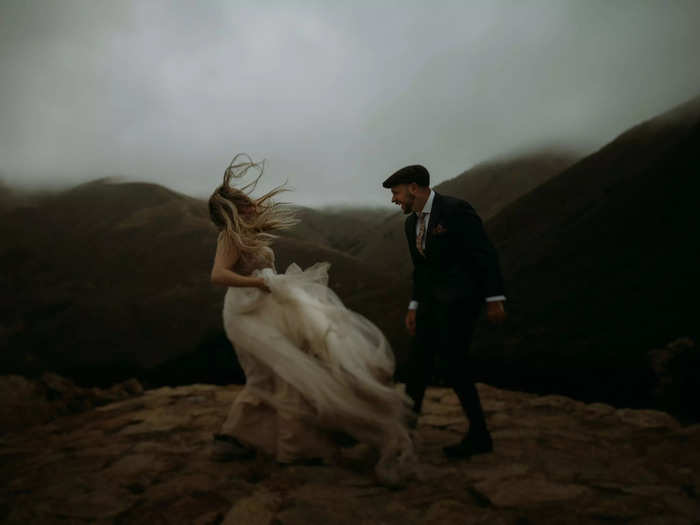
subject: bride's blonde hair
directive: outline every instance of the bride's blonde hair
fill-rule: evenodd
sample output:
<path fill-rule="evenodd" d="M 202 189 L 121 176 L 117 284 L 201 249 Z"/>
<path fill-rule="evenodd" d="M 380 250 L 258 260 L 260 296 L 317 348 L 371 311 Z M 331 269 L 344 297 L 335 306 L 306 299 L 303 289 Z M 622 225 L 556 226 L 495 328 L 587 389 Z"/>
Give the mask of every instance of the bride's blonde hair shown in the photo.
<path fill-rule="evenodd" d="M 223 182 L 213 193 L 209 199 L 210 218 L 219 230 L 219 237 L 232 244 L 242 256 L 248 255 L 271 243 L 276 236 L 269 232 L 287 229 L 297 223 L 292 210 L 288 205 L 271 200 L 275 195 L 289 190 L 285 183 L 274 188 L 258 199 L 254 199 L 250 195 L 255 189 L 264 171 L 264 161 L 255 162 L 246 153 L 238 153 L 224 172 Z M 230 183 L 232 179 L 240 179 L 246 176 L 250 170 L 258 172 L 253 180 L 238 189 Z M 246 217 L 239 213 L 239 207 L 256 206 L 257 212 Z"/>

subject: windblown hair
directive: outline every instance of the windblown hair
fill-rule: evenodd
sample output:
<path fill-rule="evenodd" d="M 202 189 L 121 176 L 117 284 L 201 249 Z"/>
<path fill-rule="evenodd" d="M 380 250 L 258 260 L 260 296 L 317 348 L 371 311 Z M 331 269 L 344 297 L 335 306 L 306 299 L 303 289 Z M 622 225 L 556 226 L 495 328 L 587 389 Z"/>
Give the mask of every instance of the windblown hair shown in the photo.
<path fill-rule="evenodd" d="M 254 162 L 248 154 L 238 153 L 224 172 L 223 182 L 213 193 L 209 199 L 209 210 L 211 219 L 225 240 L 229 242 L 238 250 L 242 257 L 252 254 L 264 246 L 268 246 L 276 236 L 271 232 L 287 229 L 297 223 L 291 208 L 283 203 L 274 202 L 271 198 L 282 192 L 289 191 L 285 183 L 274 188 L 258 199 L 254 199 L 250 195 L 255 189 L 264 171 L 264 162 Z M 231 180 L 244 178 L 250 170 L 258 171 L 255 179 L 240 188 L 233 186 Z M 239 207 L 257 206 L 259 212 L 247 217 L 239 213 Z"/>

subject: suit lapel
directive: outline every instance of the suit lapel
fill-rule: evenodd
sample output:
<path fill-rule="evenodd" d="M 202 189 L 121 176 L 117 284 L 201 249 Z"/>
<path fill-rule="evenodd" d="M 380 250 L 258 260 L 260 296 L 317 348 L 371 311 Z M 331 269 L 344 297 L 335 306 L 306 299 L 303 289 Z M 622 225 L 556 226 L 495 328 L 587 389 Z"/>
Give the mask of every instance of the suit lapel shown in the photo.
<path fill-rule="evenodd" d="M 408 231 L 409 244 L 409 248 L 411 253 L 416 252 L 417 254 L 416 243 L 416 230 L 417 218 L 415 213 L 411 213 L 406 222 L 406 227 Z"/>
<path fill-rule="evenodd" d="M 426 257 L 429 252 L 430 246 L 433 236 L 432 232 L 435 227 L 439 224 L 441 209 L 441 194 L 435 193 L 433 200 L 432 206 L 429 217 L 429 223 L 425 233 L 426 237 L 425 243 L 426 245 L 425 249 Z"/>

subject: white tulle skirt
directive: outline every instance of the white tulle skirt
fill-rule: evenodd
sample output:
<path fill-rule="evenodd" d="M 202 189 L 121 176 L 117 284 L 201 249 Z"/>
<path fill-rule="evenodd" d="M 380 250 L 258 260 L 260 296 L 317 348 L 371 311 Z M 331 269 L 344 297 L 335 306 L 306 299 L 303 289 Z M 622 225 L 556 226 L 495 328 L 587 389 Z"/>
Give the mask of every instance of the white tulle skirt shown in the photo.
<path fill-rule="evenodd" d="M 327 285 L 329 263 L 318 263 L 303 271 L 294 263 L 282 275 L 269 268 L 254 271 L 254 275 L 263 277 L 271 292 L 265 292 L 256 288 L 229 288 L 225 296 L 223 312 L 224 327 L 246 373 L 247 383 L 233 405 L 223 429 L 241 440 L 271 453 L 284 461 L 300 457 L 323 457 L 333 445 L 329 437 L 333 432 L 342 432 L 379 449 L 380 457 L 375 469 L 380 478 L 388 482 L 399 482 L 415 472 L 416 462 L 408 427 L 412 403 L 409 397 L 392 383 L 395 361 L 390 345 L 381 331 L 363 316 L 346 308 L 338 297 Z"/>

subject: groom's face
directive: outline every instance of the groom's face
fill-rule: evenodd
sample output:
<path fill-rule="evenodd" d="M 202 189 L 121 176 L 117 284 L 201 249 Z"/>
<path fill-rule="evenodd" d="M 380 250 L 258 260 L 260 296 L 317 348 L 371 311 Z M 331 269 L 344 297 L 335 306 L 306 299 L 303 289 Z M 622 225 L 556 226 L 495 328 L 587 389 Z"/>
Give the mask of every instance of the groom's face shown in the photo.
<path fill-rule="evenodd" d="M 413 211 L 413 205 L 416 197 L 410 191 L 409 185 L 405 184 L 399 184 L 391 188 L 392 196 L 392 203 L 400 205 L 405 215 L 412 213 Z"/>

